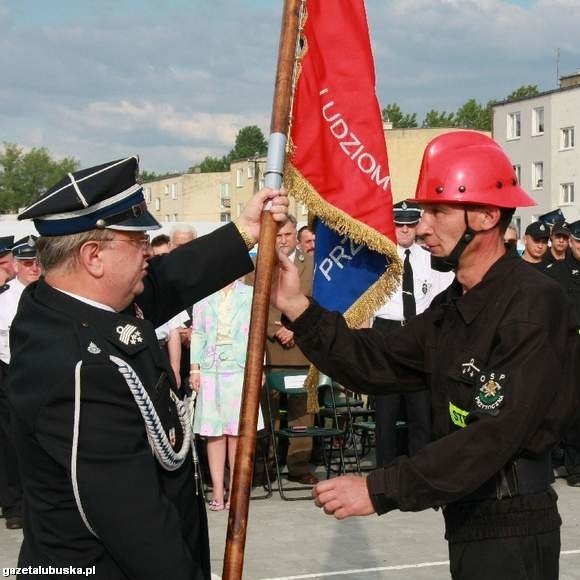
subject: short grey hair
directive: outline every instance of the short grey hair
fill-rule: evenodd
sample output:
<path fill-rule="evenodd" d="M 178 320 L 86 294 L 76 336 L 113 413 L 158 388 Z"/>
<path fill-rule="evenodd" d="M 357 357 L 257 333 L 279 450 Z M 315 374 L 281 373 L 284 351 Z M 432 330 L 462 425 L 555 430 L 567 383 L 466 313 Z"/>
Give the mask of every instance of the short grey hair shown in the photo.
<path fill-rule="evenodd" d="M 106 230 L 97 229 L 73 234 L 52 237 L 40 236 L 36 242 L 36 245 L 39 262 L 44 273 L 59 267 L 71 268 L 77 262 L 79 249 L 88 241 L 110 241 L 114 238 L 112 230 Z"/>
<path fill-rule="evenodd" d="M 192 234 L 193 239 L 197 238 L 197 233 L 196 228 L 189 224 L 181 224 L 174 226 L 171 230 L 170 237 L 172 241 L 176 234 L 183 233 Z"/>

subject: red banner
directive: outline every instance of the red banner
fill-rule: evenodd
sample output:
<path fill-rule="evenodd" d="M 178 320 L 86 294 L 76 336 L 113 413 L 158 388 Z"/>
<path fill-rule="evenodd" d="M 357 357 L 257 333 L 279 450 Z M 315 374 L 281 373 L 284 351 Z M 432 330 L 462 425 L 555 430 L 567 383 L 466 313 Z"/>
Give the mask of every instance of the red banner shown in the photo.
<path fill-rule="evenodd" d="M 389 168 L 380 108 L 375 95 L 375 73 L 364 4 L 363 0 L 307 0 L 302 36 L 304 45 L 296 86 L 291 133 L 291 163 L 311 187 L 313 195 L 320 198 L 316 204 L 310 199 L 308 205 L 332 227 L 334 219 L 327 214 L 341 212 L 394 240 L 394 235 Z M 340 233 L 352 234 L 351 228 L 341 224 Z M 331 205 L 322 211 L 319 203 Z M 353 225 L 358 232 L 360 226 Z"/>

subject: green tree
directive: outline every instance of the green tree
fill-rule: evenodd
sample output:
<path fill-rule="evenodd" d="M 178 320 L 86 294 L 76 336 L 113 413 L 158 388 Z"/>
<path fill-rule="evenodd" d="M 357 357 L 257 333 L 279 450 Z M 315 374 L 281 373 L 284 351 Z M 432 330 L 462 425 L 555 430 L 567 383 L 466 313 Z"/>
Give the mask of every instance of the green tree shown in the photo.
<path fill-rule="evenodd" d="M 474 99 L 469 99 L 463 106 L 459 108 L 455 116 L 455 126 L 467 129 L 490 131 L 492 122 L 491 109 L 493 101 L 488 102 L 485 106 L 481 105 Z"/>
<path fill-rule="evenodd" d="M 534 97 L 539 95 L 538 85 L 522 85 L 507 96 L 507 101 L 510 101 L 522 98 L 530 97 Z"/>
<path fill-rule="evenodd" d="M 255 155 L 261 156 L 266 154 L 267 150 L 267 143 L 260 128 L 254 125 L 242 128 L 238 133 L 235 140 L 235 146 L 230 152 L 228 156 L 229 161 L 252 157 Z"/>
<path fill-rule="evenodd" d="M 212 156 L 206 156 L 197 167 L 201 173 L 219 172 L 223 172 L 228 171 L 230 166 L 229 164 L 228 157 L 224 156 L 220 158 Z"/>
<path fill-rule="evenodd" d="M 396 103 L 392 103 L 385 106 L 382 110 L 382 115 L 383 121 L 391 123 L 393 128 L 412 128 L 417 127 L 416 113 L 408 114 L 410 113 L 403 113 L 400 107 Z"/>
<path fill-rule="evenodd" d="M 37 199 L 41 193 L 56 183 L 66 175 L 79 168 L 79 162 L 73 158 L 67 157 L 58 162 L 53 159 L 46 148 L 34 148 L 25 154 L 22 148 L 10 143 L 4 143 L 3 149 L 0 153 L 0 212 L 13 212 L 24 206 L 28 205 Z"/>
<path fill-rule="evenodd" d="M 452 112 L 448 113 L 445 111 L 438 111 L 431 109 L 426 115 L 421 126 L 426 127 L 451 127 L 455 126 L 455 114 Z"/>

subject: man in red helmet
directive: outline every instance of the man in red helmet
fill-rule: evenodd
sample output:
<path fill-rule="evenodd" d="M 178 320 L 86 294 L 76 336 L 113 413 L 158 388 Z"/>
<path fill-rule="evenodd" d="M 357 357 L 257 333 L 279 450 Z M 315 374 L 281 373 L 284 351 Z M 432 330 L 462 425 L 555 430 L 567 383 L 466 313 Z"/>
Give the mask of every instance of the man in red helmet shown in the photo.
<path fill-rule="evenodd" d="M 373 329 L 349 330 L 340 314 L 327 311 L 301 293 L 293 266 L 281 255 L 272 295 L 275 305 L 286 315 L 298 345 L 318 369 L 352 389 L 381 394 L 429 386 L 431 393 L 434 441 L 409 458 L 404 456 L 365 477 L 345 476 L 318 483 L 313 492 L 316 504 L 339 519 L 355 515 L 383 514 L 392 510 L 415 511 L 442 507 L 449 546 L 451 572 L 454 579 L 557 579 L 558 573 L 561 522 L 551 484 L 550 452 L 577 409 L 580 355 L 574 316 L 557 284 L 506 250 L 502 237 L 516 207 L 535 205 L 533 200 L 519 187 L 511 162 L 494 140 L 474 132 L 459 131 L 439 136 L 426 147 L 415 198 L 425 211 L 416 231 L 432 255 L 456 271 L 456 281 L 422 314 L 386 336 Z"/>

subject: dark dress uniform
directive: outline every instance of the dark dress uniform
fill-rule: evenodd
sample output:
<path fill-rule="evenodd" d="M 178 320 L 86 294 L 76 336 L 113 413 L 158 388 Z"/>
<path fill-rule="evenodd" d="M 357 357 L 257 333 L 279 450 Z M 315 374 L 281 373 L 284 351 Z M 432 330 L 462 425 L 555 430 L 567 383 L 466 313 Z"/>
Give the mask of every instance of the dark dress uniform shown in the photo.
<path fill-rule="evenodd" d="M 329 312 L 314 303 L 290 326 L 300 347 L 316 366 L 350 388 L 370 393 L 385 392 L 385 388 L 414 389 L 426 383 L 431 390 L 434 435 L 436 439 L 410 458 L 405 456 L 370 474 L 366 480 L 373 505 L 379 515 L 394 509 L 417 511 L 432 507 L 443 507 L 453 578 L 511 579 L 523 577 L 546 580 L 558 578 L 559 532 L 561 520 L 557 510 L 556 494 L 550 487 L 549 449 L 556 443 L 578 405 L 579 355 L 574 316 L 557 284 L 509 253 L 492 266 L 481 282 L 464 294 L 456 281 L 425 312 L 386 336 L 374 330 L 348 330 L 341 315 Z M 532 544 L 528 563 L 513 558 L 510 543 Z M 526 576 L 520 575 L 527 566 L 540 566 Z"/>
<path fill-rule="evenodd" d="M 560 284 L 564 290 L 568 299 L 575 309 L 576 317 L 576 323 L 580 339 L 580 261 L 574 258 L 575 257 L 569 252 L 564 260 L 553 264 L 547 269 L 547 274 Z M 580 487 L 580 412 L 566 434 L 561 445 L 563 451 L 564 459 L 564 464 L 566 468 L 568 484 L 575 487 Z"/>
<path fill-rule="evenodd" d="M 154 328 L 191 304 L 251 270 L 252 264 L 244 242 L 232 223 L 165 256 L 152 259 L 144 291 L 138 298 L 138 305 L 147 320 L 138 319 L 130 307 L 125 313 L 109 312 L 76 299 L 49 286 L 42 280 L 26 289 L 11 331 L 12 356 L 7 394 L 13 411 L 15 436 L 25 494 L 24 535 L 18 566 L 95 567 L 95 578 L 144 580 L 165 578 L 194 580 L 210 578 L 209 548 L 206 515 L 202 497 L 195 497 L 190 451 L 181 464 L 171 455 L 180 451 L 185 431 L 179 419 L 176 387 L 172 371 L 158 347 Z M 149 439 L 157 435 L 170 441 L 164 468 L 153 454 Z M 140 381 L 152 402 L 148 406 L 129 390 Z M 145 424 L 158 415 L 157 431 L 146 430 Z"/>

